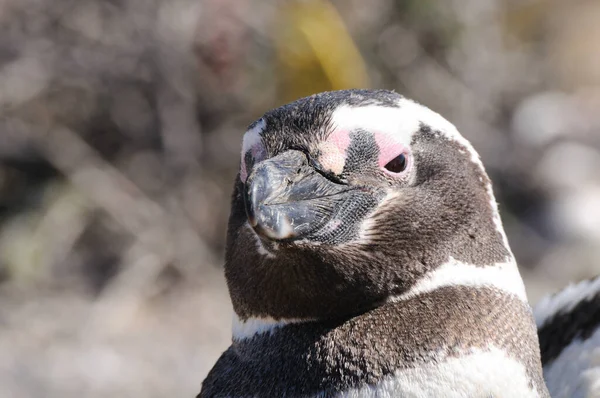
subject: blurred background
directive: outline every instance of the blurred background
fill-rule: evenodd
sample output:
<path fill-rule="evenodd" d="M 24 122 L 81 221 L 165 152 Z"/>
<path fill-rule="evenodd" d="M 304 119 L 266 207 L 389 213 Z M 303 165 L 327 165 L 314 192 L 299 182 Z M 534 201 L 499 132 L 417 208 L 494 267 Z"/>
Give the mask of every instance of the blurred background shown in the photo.
<path fill-rule="evenodd" d="M 268 109 L 318 91 L 356 87 L 391 88 L 432 108 L 453 122 L 474 145 L 492 177 L 508 236 L 521 268 L 532 303 L 569 282 L 600 274 L 600 0 L 587 0 L 303 0 L 272 1 L 225 0 L 0 0 L 0 397 L 194 397 L 202 380 L 230 339 L 231 310 L 222 272 L 224 241 L 231 185 L 237 171 L 241 138 L 247 125 Z"/>

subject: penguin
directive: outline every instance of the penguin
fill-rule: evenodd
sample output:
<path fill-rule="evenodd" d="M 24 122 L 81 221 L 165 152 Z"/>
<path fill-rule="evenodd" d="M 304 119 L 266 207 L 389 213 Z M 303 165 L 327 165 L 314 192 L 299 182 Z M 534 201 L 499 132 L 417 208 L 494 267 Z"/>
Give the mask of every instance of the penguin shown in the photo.
<path fill-rule="evenodd" d="M 270 111 L 248 127 L 243 137 L 240 170 L 234 182 L 225 256 L 225 274 L 234 312 L 231 346 L 222 354 L 202 384 L 199 398 L 228 397 L 550 397 L 544 381 L 537 327 L 517 266 L 504 232 L 490 181 L 477 152 L 449 121 L 428 108 L 391 91 L 356 89 L 315 94 Z"/>
<path fill-rule="evenodd" d="M 589 398 L 600 397 L 600 277 L 571 285 L 554 295 L 543 298 L 534 308 L 534 315 L 538 329 L 542 362 L 545 380 L 551 396 L 555 398 Z"/>

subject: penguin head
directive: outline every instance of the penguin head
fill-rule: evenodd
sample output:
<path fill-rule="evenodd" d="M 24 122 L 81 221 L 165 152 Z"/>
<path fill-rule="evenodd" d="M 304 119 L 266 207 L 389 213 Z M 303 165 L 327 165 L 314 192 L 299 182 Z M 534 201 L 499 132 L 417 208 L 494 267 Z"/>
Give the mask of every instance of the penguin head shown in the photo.
<path fill-rule="evenodd" d="M 451 123 L 427 108 L 390 91 L 376 90 L 349 90 L 317 94 L 270 111 L 250 126 L 243 138 L 240 172 L 236 178 L 227 238 L 225 273 L 235 312 L 239 318 L 268 317 L 275 319 L 327 319 L 344 318 L 380 305 L 391 297 L 405 293 L 420 280 L 451 259 L 458 262 L 483 266 L 505 261 L 512 256 L 502 229 L 489 179 L 477 154 Z"/>

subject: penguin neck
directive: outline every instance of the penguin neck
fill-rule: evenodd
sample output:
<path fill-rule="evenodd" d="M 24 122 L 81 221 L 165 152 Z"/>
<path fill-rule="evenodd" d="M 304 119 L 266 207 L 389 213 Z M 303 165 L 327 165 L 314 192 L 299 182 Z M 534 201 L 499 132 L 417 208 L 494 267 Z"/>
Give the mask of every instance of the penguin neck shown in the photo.
<path fill-rule="evenodd" d="M 428 384 L 427 380 L 444 380 L 439 388 L 454 389 L 476 395 L 480 392 L 482 384 L 492 396 L 509 396 L 501 390 L 511 379 L 513 396 L 532 397 L 538 396 L 545 397 L 536 331 L 529 306 L 516 294 L 503 292 L 492 286 L 478 286 L 472 285 L 442 285 L 428 290 L 421 287 L 421 291 L 393 298 L 379 307 L 345 320 L 301 320 L 283 323 L 274 320 L 264 331 L 245 338 L 235 337 L 231 350 L 240 364 L 251 362 L 256 365 L 253 371 L 265 377 L 271 373 L 295 374 L 299 381 L 312 389 L 309 395 L 318 391 L 356 391 L 361 396 L 361 388 L 382 388 L 389 393 L 408 392 L 405 387 L 412 383 L 415 390 L 435 394 L 436 383 Z"/>
<path fill-rule="evenodd" d="M 440 288 L 462 286 L 476 288 L 493 288 L 505 293 L 513 295 L 523 301 L 527 302 L 526 292 L 514 258 L 510 255 L 506 262 L 480 266 L 460 262 L 450 256 L 447 262 L 424 276 L 408 290 L 397 295 L 390 295 L 385 302 L 397 302 L 409 299 Z M 352 314 L 337 320 L 309 318 L 277 318 L 266 315 L 253 316 L 242 319 L 234 312 L 232 324 L 232 334 L 234 342 L 242 342 L 253 337 L 265 334 L 269 335 L 275 333 L 278 329 L 290 325 L 312 324 L 317 323 L 329 324 L 350 319 L 358 314 Z"/>

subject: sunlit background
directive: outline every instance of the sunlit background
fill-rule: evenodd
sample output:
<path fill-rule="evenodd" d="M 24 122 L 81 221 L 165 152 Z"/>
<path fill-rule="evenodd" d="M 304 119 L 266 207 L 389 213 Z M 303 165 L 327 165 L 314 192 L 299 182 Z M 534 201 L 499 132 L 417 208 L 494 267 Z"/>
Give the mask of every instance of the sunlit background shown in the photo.
<path fill-rule="evenodd" d="M 269 108 L 318 91 L 356 87 L 391 88 L 430 107 L 450 119 L 477 148 L 493 180 L 509 239 L 520 265 L 532 303 L 565 284 L 600 274 L 600 0 L 309 0 L 303 1 L 195 0 L 0 0 L 0 397 L 194 397 L 202 380 L 230 338 L 231 309 L 222 273 L 224 240 L 230 193 L 245 127 Z"/>

